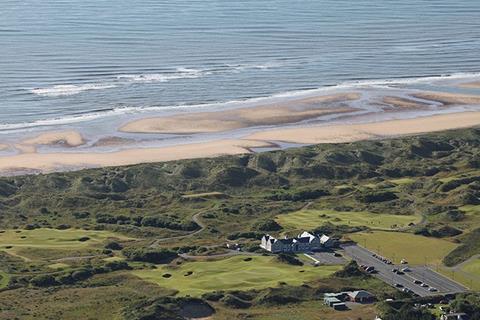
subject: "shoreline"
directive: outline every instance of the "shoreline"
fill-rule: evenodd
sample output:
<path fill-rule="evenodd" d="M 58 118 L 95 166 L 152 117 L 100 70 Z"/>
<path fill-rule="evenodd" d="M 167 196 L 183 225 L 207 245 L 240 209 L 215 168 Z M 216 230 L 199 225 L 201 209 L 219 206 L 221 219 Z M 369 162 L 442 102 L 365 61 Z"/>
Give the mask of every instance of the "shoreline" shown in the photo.
<path fill-rule="evenodd" d="M 41 153 L 35 151 L 0 157 L 0 175 L 5 176 L 25 174 L 47 173 L 57 171 L 72 171 L 90 168 L 131 165 L 135 164 L 160 162 L 185 159 L 218 157 L 219 156 L 253 153 L 254 148 L 267 148 L 271 150 L 279 147 L 275 142 L 285 142 L 296 144 L 345 143 L 363 140 L 382 139 L 479 126 L 480 122 L 480 111 L 470 111 L 421 117 L 410 119 L 390 120 L 359 124 L 350 124 L 283 128 L 266 130 L 247 135 L 239 139 L 225 139 L 163 147 L 135 148 L 103 153 L 95 152 L 63 152 Z M 58 133 L 43 136 L 39 141 L 52 143 L 57 142 L 59 136 L 66 137 Z M 81 142 L 77 135 L 70 132 L 68 137 L 74 142 Z"/>

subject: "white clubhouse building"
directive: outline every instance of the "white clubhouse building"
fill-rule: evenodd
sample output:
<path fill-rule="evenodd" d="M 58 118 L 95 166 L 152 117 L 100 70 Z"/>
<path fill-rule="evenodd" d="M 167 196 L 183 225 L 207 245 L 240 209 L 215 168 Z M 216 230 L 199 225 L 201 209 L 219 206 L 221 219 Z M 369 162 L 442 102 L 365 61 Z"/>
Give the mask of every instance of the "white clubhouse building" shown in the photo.
<path fill-rule="evenodd" d="M 288 238 L 278 239 L 272 236 L 267 234 L 262 237 L 260 246 L 264 249 L 273 253 L 288 252 L 298 252 L 313 251 L 330 248 L 334 246 L 335 241 L 331 238 L 325 235 L 320 236 L 311 234 L 311 233 L 305 231 L 296 237 L 292 238 Z"/>

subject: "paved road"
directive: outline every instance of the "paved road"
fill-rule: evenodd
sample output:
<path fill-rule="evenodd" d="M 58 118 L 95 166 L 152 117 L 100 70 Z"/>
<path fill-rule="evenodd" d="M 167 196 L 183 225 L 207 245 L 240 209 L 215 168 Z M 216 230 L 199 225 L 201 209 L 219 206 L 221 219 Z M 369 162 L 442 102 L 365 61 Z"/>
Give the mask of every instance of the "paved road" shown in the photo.
<path fill-rule="evenodd" d="M 454 281 L 424 266 L 420 266 L 410 267 L 411 272 L 407 272 L 403 275 L 398 275 L 390 271 L 394 268 L 403 268 L 407 266 L 403 265 L 388 265 L 380 260 L 372 256 L 373 252 L 356 245 L 347 245 L 343 247 L 346 255 L 357 261 L 357 263 L 375 267 L 378 272 L 374 275 L 383 281 L 390 285 L 400 284 L 404 287 L 409 289 L 420 296 L 431 296 L 441 294 L 464 292 L 468 290 L 468 289 Z M 424 288 L 417 284 L 414 284 L 414 280 L 419 280 L 438 290 L 434 292 L 429 291 L 428 288 Z"/>

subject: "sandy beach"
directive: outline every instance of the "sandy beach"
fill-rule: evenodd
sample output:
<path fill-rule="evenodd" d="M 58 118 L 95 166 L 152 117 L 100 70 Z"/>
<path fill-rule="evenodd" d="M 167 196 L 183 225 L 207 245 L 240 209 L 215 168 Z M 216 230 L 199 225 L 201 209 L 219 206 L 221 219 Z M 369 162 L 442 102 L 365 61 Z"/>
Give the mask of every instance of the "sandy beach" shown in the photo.
<path fill-rule="evenodd" d="M 376 139 L 418 134 L 460 128 L 472 127 L 480 125 L 480 112 L 462 112 L 424 117 L 412 119 L 394 120 L 370 123 L 303 127 L 284 128 L 254 133 L 242 139 L 228 139 L 166 147 L 154 148 L 135 148 L 119 151 L 102 153 L 94 152 L 66 152 L 44 153 L 32 152 L 19 154 L 11 156 L 0 157 L 0 174 L 7 174 L 30 173 L 97 167 L 126 165 L 194 158 L 250 153 L 252 148 L 275 147 L 275 141 L 306 144 L 325 143 L 340 143 L 371 139 Z M 59 137 L 53 134 L 28 141 L 38 141 L 42 143 L 55 140 L 48 138 Z"/>
<path fill-rule="evenodd" d="M 101 153 L 25 153 L 12 156 L 0 157 L 0 174 L 30 173 L 60 171 L 85 168 L 128 165 L 132 164 L 157 162 L 191 158 L 214 157 L 224 155 L 231 155 L 236 154 L 249 153 L 251 148 L 275 146 L 271 143 L 262 141 L 244 140 L 221 140 L 217 141 L 160 148 L 142 148 L 131 149 L 113 152 Z"/>
<path fill-rule="evenodd" d="M 342 105 L 342 102 L 353 101 L 361 96 L 357 93 L 343 93 L 340 94 L 293 100 L 287 102 L 265 105 L 256 106 L 255 108 L 241 108 L 230 110 L 211 112 L 198 112 L 171 116 L 142 119 L 128 123 L 120 128 L 121 132 L 142 133 L 171 133 L 182 134 L 219 132 L 249 127 L 271 125 L 287 124 L 334 114 L 342 114 L 357 111 L 357 109 Z"/>
<path fill-rule="evenodd" d="M 259 132 L 246 137 L 247 139 L 262 140 L 268 141 L 271 140 L 289 142 L 312 144 L 321 143 L 342 143 L 370 139 L 375 139 L 402 136 L 403 135 L 414 135 L 423 133 L 470 127 L 480 125 L 480 112 L 464 112 L 458 113 L 431 116 L 412 119 L 394 120 L 363 124 L 341 125 L 295 128 Z"/>

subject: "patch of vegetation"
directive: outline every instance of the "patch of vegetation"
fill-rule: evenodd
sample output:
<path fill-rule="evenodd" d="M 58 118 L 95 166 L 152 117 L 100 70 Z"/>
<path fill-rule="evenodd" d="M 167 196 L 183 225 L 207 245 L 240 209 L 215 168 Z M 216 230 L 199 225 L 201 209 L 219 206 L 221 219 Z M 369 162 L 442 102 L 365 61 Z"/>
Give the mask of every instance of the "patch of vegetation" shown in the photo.
<path fill-rule="evenodd" d="M 286 214 L 278 215 L 276 219 L 282 226 L 297 230 L 304 229 L 308 230 L 313 229 L 323 224 L 328 223 L 335 225 L 358 226 L 365 226 L 371 229 L 396 229 L 406 227 L 411 223 L 416 224 L 419 220 L 418 216 L 409 215 L 380 214 L 368 212 L 342 211 L 327 210 L 303 210 Z"/>

